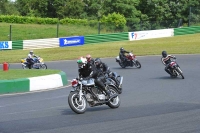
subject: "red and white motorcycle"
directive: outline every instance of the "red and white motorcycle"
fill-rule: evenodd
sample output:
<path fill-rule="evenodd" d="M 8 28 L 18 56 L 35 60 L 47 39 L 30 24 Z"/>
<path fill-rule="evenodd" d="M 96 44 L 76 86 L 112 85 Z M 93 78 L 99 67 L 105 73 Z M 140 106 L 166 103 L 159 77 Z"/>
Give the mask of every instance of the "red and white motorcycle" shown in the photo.
<path fill-rule="evenodd" d="M 136 66 L 137 68 L 141 68 L 141 63 L 137 60 L 135 55 L 131 52 L 129 52 L 126 56 L 127 60 L 126 61 L 122 61 L 118 55 L 116 58 L 116 62 L 118 62 L 121 67 L 124 68 L 130 66 L 131 67 Z"/>
<path fill-rule="evenodd" d="M 169 67 L 171 74 L 172 77 L 176 77 L 180 75 L 182 78 L 183 80 L 185 78 L 182 71 L 177 63 L 175 59 L 172 59 L 169 65 L 170 69 Z"/>

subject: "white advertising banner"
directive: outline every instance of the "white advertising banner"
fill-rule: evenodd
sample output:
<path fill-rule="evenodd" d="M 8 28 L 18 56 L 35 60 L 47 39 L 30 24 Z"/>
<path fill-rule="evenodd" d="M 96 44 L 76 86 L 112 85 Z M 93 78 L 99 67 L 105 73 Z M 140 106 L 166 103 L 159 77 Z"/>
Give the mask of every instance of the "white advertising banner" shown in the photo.
<path fill-rule="evenodd" d="M 129 32 L 129 40 L 131 41 L 136 40 L 140 40 L 147 39 L 156 38 L 169 37 L 174 36 L 174 29 L 164 29 L 160 30 L 155 30 L 141 31 L 133 32 Z"/>
<path fill-rule="evenodd" d="M 3 41 L 1 42 L 0 43 L 0 49 L 12 49 L 12 41 Z"/>

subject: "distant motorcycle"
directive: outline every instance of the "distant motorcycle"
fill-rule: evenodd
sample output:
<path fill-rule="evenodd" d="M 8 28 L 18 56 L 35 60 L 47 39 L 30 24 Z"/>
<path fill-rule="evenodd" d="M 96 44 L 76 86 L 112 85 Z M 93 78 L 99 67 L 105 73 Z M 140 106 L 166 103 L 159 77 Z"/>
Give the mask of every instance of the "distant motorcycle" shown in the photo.
<path fill-rule="evenodd" d="M 116 58 L 116 62 L 118 62 L 121 67 L 124 68 L 130 66 L 131 67 L 136 66 L 137 68 L 141 68 L 141 63 L 137 60 L 135 55 L 131 52 L 129 52 L 126 56 L 127 60 L 126 61 L 122 61 L 118 55 Z"/>
<path fill-rule="evenodd" d="M 68 99 L 68 103 L 70 107 L 75 113 L 80 114 L 84 113 L 86 111 L 88 103 L 90 107 L 99 106 L 105 104 L 109 106 L 111 108 L 118 108 L 120 105 L 120 97 L 116 94 L 118 94 L 116 89 L 113 87 L 112 83 L 107 81 L 105 84 L 108 88 L 110 91 L 112 95 L 110 99 L 109 100 L 105 92 L 101 91 L 97 86 L 95 86 L 94 80 L 93 78 L 86 80 L 85 80 L 81 78 L 76 78 L 71 81 L 71 84 L 73 88 L 73 89 L 69 94 Z"/>
<path fill-rule="evenodd" d="M 43 58 L 42 58 L 38 56 L 39 57 L 35 57 L 34 60 L 34 64 L 32 65 L 32 69 L 47 69 L 47 66 L 44 62 Z M 23 58 L 25 59 L 21 59 L 22 68 L 25 69 L 29 69 L 28 64 L 29 63 L 25 60 L 28 58 Z"/>
<path fill-rule="evenodd" d="M 182 78 L 183 80 L 184 78 L 184 76 L 182 71 L 176 61 L 176 59 L 171 59 L 171 61 L 169 65 L 170 67 L 169 68 L 171 73 L 170 76 L 175 77 L 179 76 L 179 74 Z"/>

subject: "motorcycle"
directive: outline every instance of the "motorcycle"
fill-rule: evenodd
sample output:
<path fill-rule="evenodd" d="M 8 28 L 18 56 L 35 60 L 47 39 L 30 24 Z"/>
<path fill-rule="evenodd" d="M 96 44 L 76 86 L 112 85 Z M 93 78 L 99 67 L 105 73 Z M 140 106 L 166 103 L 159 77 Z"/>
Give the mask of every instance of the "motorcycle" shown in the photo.
<path fill-rule="evenodd" d="M 42 58 L 38 56 L 33 59 L 34 61 L 34 63 L 31 67 L 34 69 L 47 69 L 47 66 L 44 62 L 43 58 Z M 29 63 L 25 60 L 28 58 L 23 58 L 25 59 L 21 59 L 22 68 L 25 69 L 29 69 L 28 65 Z"/>
<path fill-rule="evenodd" d="M 136 66 L 137 68 L 141 68 L 141 63 L 137 60 L 135 55 L 131 52 L 129 52 L 126 56 L 127 60 L 126 61 L 122 61 L 118 55 L 116 58 L 116 62 L 118 62 L 121 67 L 124 68 L 130 66 L 131 67 Z"/>
<path fill-rule="evenodd" d="M 97 86 L 95 86 L 94 80 L 93 78 L 86 80 L 85 80 L 82 78 L 76 78 L 72 80 L 71 83 L 73 90 L 72 89 L 68 97 L 68 103 L 70 107 L 75 113 L 80 114 L 84 114 L 87 109 L 87 107 L 88 103 L 90 107 L 99 106 L 105 104 L 109 106 L 111 108 L 118 108 L 120 105 L 120 98 L 115 87 L 114 86 L 111 82 L 105 82 L 106 87 L 109 88 L 110 91 L 112 96 L 108 100 L 108 97 L 105 92 L 100 90 Z"/>
<path fill-rule="evenodd" d="M 108 72 L 110 73 L 106 73 L 104 74 L 106 79 L 107 80 L 113 83 L 116 87 L 117 92 L 120 94 L 122 93 L 122 88 L 123 76 L 118 75 L 116 72 Z"/>
<path fill-rule="evenodd" d="M 184 76 L 182 71 L 176 61 L 176 59 L 171 59 L 171 63 L 170 61 L 169 67 L 171 74 L 170 76 L 175 77 L 175 78 L 179 76 L 179 74 L 182 78 L 183 80 L 184 78 Z"/>

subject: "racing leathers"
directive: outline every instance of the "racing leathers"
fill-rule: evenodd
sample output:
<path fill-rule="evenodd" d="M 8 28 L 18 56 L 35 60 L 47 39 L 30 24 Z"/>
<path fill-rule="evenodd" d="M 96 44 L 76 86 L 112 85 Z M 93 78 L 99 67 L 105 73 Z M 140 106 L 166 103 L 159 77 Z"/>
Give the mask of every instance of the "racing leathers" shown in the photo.
<path fill-rule="evenodd" d="M 176 57 L 171 55 L 167 55 L 164 59 L 164 57 L 161 58 L 162 63 L 166 66 L 165 69 L 165 70 L 168 74 L 172 75 L 171 69 L 170 69 L 169 65 L 171 62 L 172 57 L 174 59 L 176 59 Z"/>
<path fill-rule="evenodd" d="M 123 49 L 121 51 L 120 49 L 119 56 L 122 61 L 123 62 L 127 60 L 125 53 L 129 53 L 129 52 Z"/>
<path fill-rule="evenodd" d="M 79 71 L 79 77 L 85 79 L 95 78 L 94 79 L 95 85 L 96 85 L 102 90 L 100 91 L 104 91 L 108 96 L 109 99 L 110 97 L 110 92 L 106 87 L 104 84 L 105 80 L 106 81 L 104 76 L 101 76 L 101 72 L 100 74 L 95 66 L 90 64 L 91 63 L 87 63 L 83 68 L 79 68 L 78 73 Z"/>
<path fill-rule="evenodd" d="M 109 77 L 114 80 L 117 85 L 118 87 L 119 85 L 119 83 L 115 78 L 113 74 L 113 72 L 111 72 L 109 67 L 108 67 L 106 63 L 101 62 L 100 64 L 96 65 L 96 67 L 99 72 L 99 73 L 108 74 Z"/>
<path fill-rule="evenodd" d="M 36 55 L 32 54 L 29 53 L 27 59 L 26 60 L 28 64 L 28 68 L 31 69 L 34 64 L 36 60 L 35 61 L 33 57 L 38 57 Z"/>

